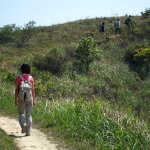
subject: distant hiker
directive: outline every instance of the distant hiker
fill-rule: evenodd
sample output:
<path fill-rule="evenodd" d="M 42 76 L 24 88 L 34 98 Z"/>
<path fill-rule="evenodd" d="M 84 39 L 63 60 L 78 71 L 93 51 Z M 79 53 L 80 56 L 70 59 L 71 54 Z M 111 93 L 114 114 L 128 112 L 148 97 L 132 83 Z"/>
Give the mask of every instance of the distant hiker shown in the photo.
<path fill-rule="evenodd" d="M 102 25 L 99 26 L 100 39 L 105 37 L 106 33 L 105 27 L 105 23 L 103 21 Z"/>
<path fill-rule="evenodd" d="M 128 18 L 126 18 L 125 23 L 128 28 L 129 29 L 130 29 L 132 24 L 131 23 L 131 16 L 130 14 Z"/>
<path fill-rule="evenodd" d="M 115 31 L 115 35 L 119 34 L 117 33 L 121 34 L 120 24 L 120 20 L 119 17 L 115 23 L 114 22 Z"/>
<path fill-rule="evenodd" d="M 24 62 L 21 66 L 21 72 L 23 73 L 16 77 L 15 84 L 15 105 L 18 106 L 19 122 L 20 125 L 22 129 L 21 131 L 22 133 L 26 133 L 26 136 L 30 136 L 31 135 L 32 123 L 32 116 L 31 116 L 33 105 L 35 105 L 36 104 L 35 99 L 34 81 L 34 78 L 30 75 L 31 69 L 29 64 L 25 63 Z"/>

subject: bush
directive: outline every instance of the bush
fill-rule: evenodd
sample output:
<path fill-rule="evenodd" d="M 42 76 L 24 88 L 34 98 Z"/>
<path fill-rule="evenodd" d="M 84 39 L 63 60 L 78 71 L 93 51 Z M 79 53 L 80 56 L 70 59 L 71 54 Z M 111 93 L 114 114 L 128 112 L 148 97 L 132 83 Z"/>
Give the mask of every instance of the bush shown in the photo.
<path fill-rule="evenodd" d="M 131 69 L 139 74 L 140 77 L 144 79 L 149 73 L 150 56 L 150 49 L 148 46 L 147 48 L 145 47 L 141 48 L 139 48 L 132 50 L 128 50 L 128 51 L 125 56 L 125 59 L 128 63 Z"/>
<path fill-rule="evenodd" d="M 75 56 L 78 61 L 79 65 L 79 67 L 80 71 L 85 72 L 83 71 L 87 72 L 89 71 L 89 67 L 90 63 L 94 61 L 96 59 L 98 51 L 97 45 L 95 41 L 94 42 L 93 38 L 89 37 L 87 38 L 81 38 L 80 42 L 79 40 L 79 45 L 76 51 L 76 52 Z"/>
<path fill-rule="evenodd" d="M 4 28 L 0 28 L 0 44 L 5 44 L 6 43 L 13 42 L 14 41 L 13 32 L 14 28 L 15 30 L 15 24 L 11 25 L 6 25 L 2 27 Z"/>
<path fill-rule="evenodd" d="M 49 71 L 51 74 L 59 76 L 63 74 L 63 72 L 67 70 L 68 69 L 68 65 L 67 62 L 69 61 L 70 57 L 66 57 L 66 53 L 63 49 L 59 50 L 61 49 L 54 47 L 56 48 L 51 49 L 45 56 L 43 55 L 38 55 L 34 57 L 33 65 L 38 69 L 43 71 L 46 70 L 44 71 Z"/>
<path fill-rule="evenodd" d="M 14 72 L 9 72 L 7 76 L 7 80 L 12 81 L 12 82 L 15 81 L 16 75 Z"/>

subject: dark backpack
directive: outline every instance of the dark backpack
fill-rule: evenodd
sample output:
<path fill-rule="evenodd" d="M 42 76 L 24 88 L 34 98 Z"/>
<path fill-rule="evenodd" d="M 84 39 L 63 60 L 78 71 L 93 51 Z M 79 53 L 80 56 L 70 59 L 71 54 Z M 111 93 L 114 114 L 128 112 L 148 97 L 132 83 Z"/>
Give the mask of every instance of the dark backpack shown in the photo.
<path fill-rule="evenodd" d="M 128 25 L 128 24 L 131 20 L 132 19 L 128 18 L 125 20 L 125 24 Z"/>
<path fill-rule="evenodd" d="M 114 27 L 118 27 L 118 23 L 116 21 L 114 24 Z"/>
<path fill-rule="evenodd" d="M 103 31 L 102 30 L 102 26 L 99 26 L 99 32 Z"/>

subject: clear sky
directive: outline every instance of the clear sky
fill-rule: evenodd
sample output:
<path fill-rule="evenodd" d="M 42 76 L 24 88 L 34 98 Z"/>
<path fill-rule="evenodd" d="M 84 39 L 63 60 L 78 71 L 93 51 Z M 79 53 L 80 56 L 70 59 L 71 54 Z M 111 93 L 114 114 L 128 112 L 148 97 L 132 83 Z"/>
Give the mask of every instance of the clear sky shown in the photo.
<path fill-rule="evenodd" d="M 150 0 L 0 0 L 0 27 L 4 27 L 2 26 L 10 24 L 15 24 L 18 26 L 23 26 L 27 23 L 32 20 L 36 22 L 36 26 L 50 26 L 53 24 L 59 24 L 71 21 L 82 19 L 100 17 L 104 17 L 123 16 L 127 14 L 128 15 L 141 15 L 141 12 L 144 12 L 146 8 L 150 8 Z"/>

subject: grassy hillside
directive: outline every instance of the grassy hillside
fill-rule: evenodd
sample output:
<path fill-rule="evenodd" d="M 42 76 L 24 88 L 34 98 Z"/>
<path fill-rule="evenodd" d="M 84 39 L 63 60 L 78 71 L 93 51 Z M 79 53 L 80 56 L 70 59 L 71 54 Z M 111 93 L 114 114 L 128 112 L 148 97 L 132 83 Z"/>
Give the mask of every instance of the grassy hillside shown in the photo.
<path fill-rule="evenodd" d="M 35 79 L 35 84 L 37 105 L 34 109 L 33 116 L 34 124 L 46 131 L 52 130 L 55 134 L 56 138 L 63 139 L 69 147 L 80 150 L 117 149 L 132 149 L 137 150 L 141 149 L 148 150 L 150 147 L 150 103 L 149 99 L 150 93 L 149 89 L 150 85 L 149 81 L 150 77 L 149 72 L 149 51 L 143 56 L 140 62 L 133 60 L 133 56 L 142 49 L 149 49 L 150 45 L 150 18 L 144 18 L 141 16 L 133 16 L 132 21 L 133 27 L 131 31 L 128 31 L 124 23 L 125 17 L 120 17 L 122 34 L 115 37 L 113 24 L 116 19 L 115 17 L 107 18 L 98 18 L 81 20 L 45 27 L 35 27 L 36 31 L 28 41 L 18 45 L 15 41 L 0 44 L 0 75 L 0 81 L 2 86 L 0 88 L 1 95 L 0 110 L 15 117 L 16 115 L 16 109 L 13 105 L 13 101 L 14 79 L 20 72 L 19 68 L 22 62 L 27 61 L 32 65 L 32 74 Z M 76 55 L 82 37 L 85 37 L 85 43 L 90 37 L 96 45 L 96 51 L 92 61 L 89 64 L 88 72 L 85 68 L 84 64 L 77 60 Z M 100 41 L 99 36 L 98 29 L 101 22 L 105 22 L 106 26 L 106 38 Z"/>

